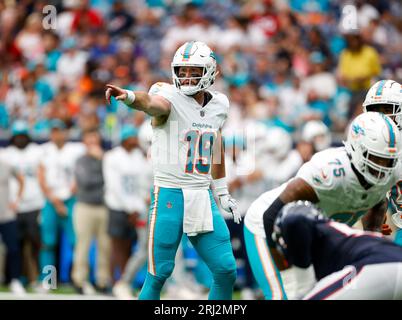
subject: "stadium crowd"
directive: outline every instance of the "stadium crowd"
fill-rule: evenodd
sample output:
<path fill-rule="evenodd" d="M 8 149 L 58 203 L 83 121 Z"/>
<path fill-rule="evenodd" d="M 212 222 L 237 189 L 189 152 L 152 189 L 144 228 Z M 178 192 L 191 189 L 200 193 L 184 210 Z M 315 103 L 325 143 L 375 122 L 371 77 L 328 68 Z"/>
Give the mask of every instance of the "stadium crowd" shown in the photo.
<path fill-rule="evenodd" d="M 146 114 L 128 108 L 113 98 L 110 106 L 105 99 L 105 85 L 110 82 L 127 89 L 147 91 L 154 82 L 171 82 L 171 60 L 176 49 L 187 40 L 205 41 L 215 52 L 220 73 L 214 87 L 229 97 L 230 109 L 224 132 L 227 150 L 230 187 L 244 215 L 250 204 L 260 193 L 289 179 L 314 152 L 340 143 L 349 121 L 362 111 L 361 104 L 368 89 L 378 79 L 402 80 L 402 5 L 399 1 L 263 0 L 238 1 L 190 0 L 81 0 L 25 1 L 0 1 L 0 145 L 0 158 L 5 169 L 0 168 L 0 190 L 6 190 L 7 179 L 13 179 L 11 193 L 13 214 L 4 214 L 7 192 L 0 192 L 0 230 L 11 223 L 12 227 L 2 232 L 2 242 L 8 243 L 18 236 L 18 246 L 8 246 L 7 267 L 4 271 L 14 292 L 23 294 L 21 284 L 15 281 L 23 270 L 28 282 L 35 284 L 45 265 L 58 265 L 63 270 L 60 275 L 63 281 L 73 283 L 79 293 L 93 292 L 87 282 L 90 263 L 88 259 L 92 238 L 97 237 L 96 277 L 92 282 L 99 291 L 106 292 L 115 281 L 126 290 L 145 261 L 146 237 L 144 233 L 151 181 L 149 167 L 150 128 Z M 246 299 L 254 285 L 242 243 L 241 228 L 228 219 L 238 266 L 246 274 L 237 282 Z M 255 130 L 257 162 L 255 170 L 249 171 L 244 132 L 247 127 Z M 198 282 L 206 286 L 209 280 L 203 264 L 192 265 Z M 19 195 L 17 179 L 20 174 L 25 175 L 24 194 Z M 58 15 L 50 18 L 42 9 L 50 4 Z M 71 253 L 58 258 L 57 250 Z M 131 251 L 143 253 L 132 260 Z M 123 177 L 123 189 L 119 189 L 121 184 L 116 177 Z M 183 283 L 181 274 L 176 276 L 177 283 Z M 23 199 L 23 205 L 15 203 L 16 198 Z M 56 232 L 59 227 L 64 231 L 60 236 Z M 183 253 L 188 245 L 183 241 Z"/>

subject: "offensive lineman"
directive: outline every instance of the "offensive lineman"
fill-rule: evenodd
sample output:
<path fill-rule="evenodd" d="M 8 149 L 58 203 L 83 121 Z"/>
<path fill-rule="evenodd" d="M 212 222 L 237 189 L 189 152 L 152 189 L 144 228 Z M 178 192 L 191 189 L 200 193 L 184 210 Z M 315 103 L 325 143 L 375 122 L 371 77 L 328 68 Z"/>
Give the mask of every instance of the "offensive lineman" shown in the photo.
<path fill-rule="evenodd" d="M 183 233 L 186 233 L 200 256 L 207 264 L 213 275 L 209 299 L 231 299 L 236 273 L 236 267 L 227 227 L 223 218 L 220 214 L 210 189 L 212 178 L 215 194 L 219 199 L 223 209 L 232 213 L 236 221 L 240 223 L 240 217 L 236 210 L 236 202 L 229 194 L 225 177 L 224 153 L 222 147 L 221 129 L 227 117 L 229 105 L 227 97 L 219 92 L 207 90 L 214 82 L 217 73 L 214 52 L 205 44 L 198 41 L 184 43 L 175 53 L 172 64 L 173 84 L 157 83 L 150 88 L 149 93 L 127 91 L 112 85 L 107 85 L 106 98 L 109 102 L 112 96 L 124 102 L 129 107 L 143 111 L 152 116 L 153 133 L 152 154 L 154 173 L 154 188 L 152 196 L 149 220 L 148 271 L 139 299 L 160 299 L 160 292 L 166 280 L 173 272 L 175 255 Z"/>
<path fill-rule="evenodd" d="M 279 211 L 286 203 L 299 200 L 306 200 L 317 204 L 329 218 L 352 226 L 361 218 L 365 230 L 376 231 L 381 231 L 386 211 L 386 194 L 390 187 L 395 184 L 400 167 L 398 161 L 402 148 L 398 128 L 389 117 L 376 112 L 369 112 L 360 115 L 351 123 L 345 147 L 327 149 L 314 155 L 311 160 L 303 165 L 298 172 L 295 178 L 275 189 L 261 195 L 250 207 L 245 218 L 245 238 L 247 251 L 256 279 L 263 291 L 266 299 L 286 299 L 280 275 L 272 259 L 268 246 L 266 234 L 270 234 L 273 230 L 267 230 L 271 213 Z"/>
<path fill-rule="evenodd" d="M 402 129 L 402 85 L 396 81 L 390 80 L 380 80 L 373 85 L 369 90 L 365 98 L 363 105 L 363 112 L 374 111 L 384 113 L 390 117 L 396 124 L 401 131 Z M 392 214 L 391 217 L 394 224 L 397 229 L 396 231 L 395 240 L 396 243 L 402 245 L 402 176 L 400 179 L 391 189 L 388 196 Z"/>

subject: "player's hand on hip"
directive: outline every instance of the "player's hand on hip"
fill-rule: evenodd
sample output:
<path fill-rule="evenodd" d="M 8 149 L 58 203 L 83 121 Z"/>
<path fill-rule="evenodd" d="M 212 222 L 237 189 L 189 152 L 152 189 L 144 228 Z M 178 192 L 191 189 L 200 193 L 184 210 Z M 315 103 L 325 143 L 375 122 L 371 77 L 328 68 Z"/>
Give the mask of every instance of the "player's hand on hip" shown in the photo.
<path fill-rule="evenodd" d="M 241 222 L 241 216 L 238 210 L 237 209 L 238 205 L 236 200 L 233 198 L 232 198 L 230 194 L 225 194 L 227 195 L 223 195 L 219 196 L 219 199 L 221 207 L 226 211 L 230 213 L 232 213 L 234 222 L 238 224 Z"/>
<path fill-rule="evenodd" d="M 127 91 L 119 87 L 109 84 L 107 84 L 106 87 L 105 97 L 109 104 L 110 104 L 112 95 L 117 100 L 119 100 L 124 101 L 126 98 L 127 100 Z"/>

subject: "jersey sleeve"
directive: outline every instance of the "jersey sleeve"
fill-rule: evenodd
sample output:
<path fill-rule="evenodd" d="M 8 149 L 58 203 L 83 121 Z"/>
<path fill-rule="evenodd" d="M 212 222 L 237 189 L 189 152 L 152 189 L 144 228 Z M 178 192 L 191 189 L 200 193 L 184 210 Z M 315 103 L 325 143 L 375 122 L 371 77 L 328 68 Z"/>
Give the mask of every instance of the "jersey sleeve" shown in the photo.
<path fill-rule="evenodd" d="M 228 118 L 229 108 L 229 100 L 226 95 L 225 95 L 221 93 L 218 95 L 222 105 L 222 112 L 220 115 L 221 121 L 220 128 L 222 129 L 227 118 Z"/>
<path fill-rule="evenodd" d="M 319 159 L 318 157 L 314 156 L 310 161 L 306 163 L 301 167 L 297 173 L 296 177 L 302 178 L 304 180 L 316 191 L 317 195 L 319 195 L 320 191 L 326 190 L 330 190 L 335 188 L 337 181 L 334 175 L 336 173 L 332 167 L 330 162 L 326 159 Z M 342 169 L 341 172 L 342 175 Z"/>
<path fill-rule="evenodd" d="M 162 82 L 158 82 L 154 84 L 153 84 L 149 90 L 148 94 L 151 95 L 156 95 L 161 96 L 168 100 L 171 103 L 173 103 L 173 92 L 172 85 Z"/>

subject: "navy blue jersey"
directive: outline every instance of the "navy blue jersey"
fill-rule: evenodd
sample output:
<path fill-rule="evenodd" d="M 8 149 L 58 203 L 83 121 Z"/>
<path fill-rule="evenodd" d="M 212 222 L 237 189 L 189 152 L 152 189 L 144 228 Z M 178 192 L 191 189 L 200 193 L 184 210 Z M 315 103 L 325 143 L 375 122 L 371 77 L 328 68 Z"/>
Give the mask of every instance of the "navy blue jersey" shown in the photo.
<path fill-rule="evenodd" d="M 396 262 L 402 262 L 402 247 L 395 244 L 388 239 L 384 238 L 380 233 L 368 232 L 351 228 L 344 224 L 338 223 L 316 215 L 309 215 L 304 212 L 300 212 L 300 208 L 295 207 L 295 211 L 281 218 L 280 229 L 285 255 L 290 263 L 302 268 L 305 268 L 313 264 L 316 276 L 318 280 L 334 272 L 341 270 L 347 265 L 354 265 L 358 270 L 365 265 L 381 263 Z"/>
<path fill-rule="evenodd" d="M 402 262 L 402 248 L 378 233 L 371 233 L 353 229 L 343 224 L 332 222 L 317 221 L 315 225 L 313 248 L 314 255 L 312 260 L 316 273 L 317 278 L 320 279 L 334 272 L 341 270 L 345 265 L 354 265 L 358 270 L 365 265 L 393 262 Z"/>

